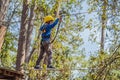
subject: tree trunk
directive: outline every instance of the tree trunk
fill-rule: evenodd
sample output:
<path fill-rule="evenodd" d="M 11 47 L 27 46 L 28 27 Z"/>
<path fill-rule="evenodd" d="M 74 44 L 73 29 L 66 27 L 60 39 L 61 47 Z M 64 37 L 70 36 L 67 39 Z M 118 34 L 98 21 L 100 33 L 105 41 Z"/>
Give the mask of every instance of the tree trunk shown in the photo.
<path fill-rule="evenodd" d="M 6 27 L 5 26 L 1 26 L 0 24 L 0 53 L 1 51 L 2 45 L 4 41 L 4 37 L 6 32 Z"/>
<path fill-rule="evenodd" d="M 30 54 L 28 58 L 28 62 L 29 62 L 33 54 L 36 50 L 36 46 L 35 48 L 34 46 L 30 52 Z M 41 35 L 40 30 L 37 37 L 37 39 L 34 44 L 35 45 L 39 44 L 38 43 L 39 37 L 40 39 L 40 33 Z"/>
<path fill-rule="evenodd" d="M 9 5 L 9 0 L 0 0 L 0 51 L 1 53 L 1 48 L 4 41 L 4 38 L 6 31 L 7 28 L 5 27 L 4 22 L 7 11 L 7 9 Z"/>
<path fill-rule="evenodd" d="M 21 23 L 20 32 L 18 46 L 17 58 L 16 63 L 16 70 L 23 72 L 24 70 L 23 71 L 23 66 L 25 59 L 25 55 L 26 41 L 26 37 L 27 27 L 27 23 L 28 9 L 28 0 L 23 0 L 23 7 L 21 19 Z"/>
<path fill-rule="evenodd" d="M 30 51 L 30 47 L 32 38 L 33 26 L 33 22 L 34 12 L 35 4 L 35 0 L 34 2 L 30 9 L 30 16 L 29 20 L 27 33 L 26 46 L 26 51 L 25 55 L 26 53 L 25 58 L 25 62 L 28 63 L 29 61 Z"/>
<path fill-rule="evenodd" d="M 103 4 L 104 7 L 102 7 L 102 13 L 103 11 L 102 18 L 102 25 L 101 34 L 101 38 L 100 51 L 102 54 L 104 51 L 104 45 L 105 33 L 106 21 L 107 16 L 106 13 L 107 4 L 107 0 L 105 0 Z"/>
<path fill-rule="evenodd" d="M 2 25 L 4 20 L 5 20 L 6 12 L 7 14 L 7 9 L 9 5 L 9 0 L 0 0 L 0 25 Z"/>

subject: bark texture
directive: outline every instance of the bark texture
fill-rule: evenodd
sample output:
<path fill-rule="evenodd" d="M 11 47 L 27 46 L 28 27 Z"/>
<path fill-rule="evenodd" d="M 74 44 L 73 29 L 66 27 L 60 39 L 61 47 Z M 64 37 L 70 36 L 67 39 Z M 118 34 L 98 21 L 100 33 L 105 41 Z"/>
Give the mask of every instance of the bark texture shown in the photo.
<path fill-rule="evenodd" d="M 4 37 L 6 32 L 6 27 L 4 26 L 0 26 L 0 53 L 1 51 L 2 45 L 4 41 Z"/>
<path fill-rule="evenodd" d="M 28 25 L 27 35 L 26 42 L 26 49 L 25 62 L 28 63 L 29 61 L 30 51 L 30 47 L 32 38 L 33 26 L 33 22 L 34 14 L 35 2 L 34 2 L 30 9 L 30 15 Z"/>
<path fill-rule="evenodd" d="M 19 72 L 24 72 L 23 65 L 25 61 L 25 55 L 26 41 L 26 37 L 27 27 L 27 23 L 28 9 L 28 2 L 27 4 L 28 0 L 23 0 L 23 6 L 21 20 L 21 24 L 19 38 L 18 48 L 17 55 L 16 66 L 16 70 L 21 71 Z"/>
<path fill-rule="evenodd" d="M 1 53 L 1 48 L 4 41 L 4 38 L 7 28 L 4 24 L 5 24 L 4 21 L 5 23 L 5 19 L 7 11 L 9 4 L 9 0 L 0 0 L 0 51 Z"/>

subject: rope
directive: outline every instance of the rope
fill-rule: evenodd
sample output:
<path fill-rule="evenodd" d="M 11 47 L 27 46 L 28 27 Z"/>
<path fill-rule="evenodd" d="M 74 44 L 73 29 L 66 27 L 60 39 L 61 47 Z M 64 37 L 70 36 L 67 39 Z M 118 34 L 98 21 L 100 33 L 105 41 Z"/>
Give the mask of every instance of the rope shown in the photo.
<path fill-rule="evenodd" d="M 48 68 L 44 69 L 45 68 L 41 69 L 37 69 L 31 68 L 31 69 L 43 71 L 43 70 L 54 71 L 61 71 L 72 70 L 72 71 L 77 70 L 87 70 L 85 71 L 95 70 L 95 68 L 90 68 L 92 69 L 86 68 L 79 68 L 73 69 L 75 68 L 71 69 L 73 68 L 69 69 L 63 69 L 65 68 L 57 69 L 59 68 L 55 69 L 57 68 L 53 69 L 46 69 Z"/>
<path fill-rule="evenodd" d="M 100 70 L 100 68 L 75 68 L 71 69 L 73 68 L 67 69 L 62 68 L 58 69 L 60 68 L 55 69 L 57 68 L 53 69 L 46 69 L 48 68 L 44 69 L 45 68 L 41 69 L 37 69 L 31 68 L 31 70 L 35 69 L 34 70 L 42 71 L 46 71 L 44 70 L 49 71 L 64 71 L 69 70 L 74 71 L 78 70 L 77 71 L 81 70 L 88 71 L 93 71 Z"/>
<path fill-rule="evenodd" d="M 59 21 L 56 33 L 53 39 L 54 40 L 51 40 L 50 44 L 52 44 L 55 40 L 58 34 L 60 25 L 61 23 L 60 18 Z M 58 15 L 56 16 L 61 15 L 60 10 L 61 4 L 61 0 L 58 5 L 57 13 L 55 14 Z"/>
<path fill-rule="evenodd" d="M 54 42 L 58 34 L 61 22 L 59 22 L 57 29 L 55 36 L 51 42 L 50 43 L 50 44 Z"/>

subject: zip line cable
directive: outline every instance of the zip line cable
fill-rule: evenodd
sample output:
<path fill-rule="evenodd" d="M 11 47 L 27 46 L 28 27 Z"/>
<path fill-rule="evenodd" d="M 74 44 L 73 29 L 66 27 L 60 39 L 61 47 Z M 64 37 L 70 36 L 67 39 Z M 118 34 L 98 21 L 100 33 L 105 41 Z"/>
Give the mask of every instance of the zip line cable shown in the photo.
<path fill-rule="evenodd" d="M 46 70 L 47 71 L 60 71 L 71 70 L 71 71 L 80 70 L 88 71 L 99 70 L 96 68 L 81 68 L 69 69 L 63 69 L 65 68 L 60 69 L 56 68 L 58 69 L 54 68 L 56 69 L 36 69 L 34 70 L 42 71 Z M 34 69 L 35 68 L 31 68 L 30 70 Z"/>

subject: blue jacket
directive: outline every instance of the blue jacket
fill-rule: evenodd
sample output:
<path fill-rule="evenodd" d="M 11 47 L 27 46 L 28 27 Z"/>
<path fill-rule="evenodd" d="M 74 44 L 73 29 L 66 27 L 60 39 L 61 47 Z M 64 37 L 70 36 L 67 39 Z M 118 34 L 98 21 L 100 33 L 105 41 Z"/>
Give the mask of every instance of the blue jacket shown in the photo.
<path fill-rule="evenodd" d="M 42 41 L 46 41 L 50 40 L 51 32 L 52 28 L 56 27 L 55 26 L 55 24 L 56 26 L 59 20 L 59 18 L 58 18 L 51 24 L 45 24 L 40 27 L 40 31 L 42 31 L 42 36 L 41 34 L 42 40 Z"/>

